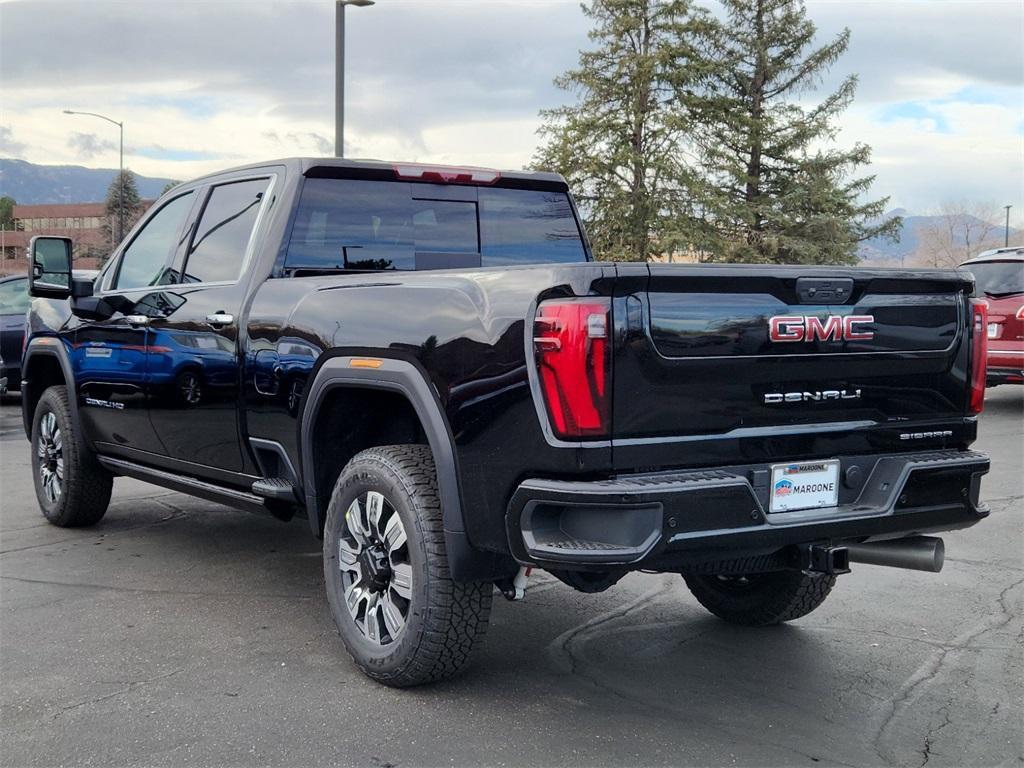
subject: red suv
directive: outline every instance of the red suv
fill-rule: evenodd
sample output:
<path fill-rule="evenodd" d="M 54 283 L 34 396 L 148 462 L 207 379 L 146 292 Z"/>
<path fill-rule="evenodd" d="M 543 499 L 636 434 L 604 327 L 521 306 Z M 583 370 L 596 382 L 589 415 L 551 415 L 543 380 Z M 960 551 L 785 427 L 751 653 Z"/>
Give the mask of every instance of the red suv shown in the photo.
<path fill-rule="evenodd" d="M 988 357 L 987 386 L 1009 383 L 1024 384 L 1024 247 L 1012 247 L 987 251 L 959 265 L 974 274 L 976 281 L 976 294 L 986 300 L 988 307 Z"/>

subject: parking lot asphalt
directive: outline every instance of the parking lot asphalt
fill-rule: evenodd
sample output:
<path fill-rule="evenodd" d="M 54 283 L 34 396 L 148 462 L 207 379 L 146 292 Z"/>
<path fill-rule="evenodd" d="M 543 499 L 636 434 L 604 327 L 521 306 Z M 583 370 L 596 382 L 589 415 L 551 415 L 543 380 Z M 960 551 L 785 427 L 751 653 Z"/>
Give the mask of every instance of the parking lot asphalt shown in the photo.
<path fill-rule="evenodd" d="M 754 630 L 730 626 L 706 614 L 675 575 L 632 575 L 604 594 L 580 595 L 543 574 L 535 577 L 523 603 L 496 599 L 486 645 L 467 675 L 441 685 L 397 692 L 369 682 L 352 666 L 334 630 L 323 592 L 319 544 L 301 521 L 285 524 L 119 478 L 110 510 L 98 527 L 74 530 L 51 527 L 37 511 L 17 403 L 0 406 L 0 761 L 4 765 L 344 765 L 373 766 L 598 765 L 901 766 L 1022 765 L 1024 759 L 1024 387 L 990 390 L 977 448 L 992 455 L 992 471 L 982 487 L 992 516 L 972 529 L 946 535 L 947 565 L 940 575 L 856 565 L 817 612 L 786 626 Z"/>

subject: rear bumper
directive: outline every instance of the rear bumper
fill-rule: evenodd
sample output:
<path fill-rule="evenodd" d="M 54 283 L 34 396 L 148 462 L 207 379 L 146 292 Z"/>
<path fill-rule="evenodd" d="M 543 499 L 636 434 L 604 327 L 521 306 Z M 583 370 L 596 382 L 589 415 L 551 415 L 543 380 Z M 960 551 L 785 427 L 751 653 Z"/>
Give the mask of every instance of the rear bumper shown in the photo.
<path fill-rule="evenodd" d="M 1024 383 L 1024 342 L 990 340 L 987 361 L 987 386 L 1010 383 Z"/>
<path fill-rule="evenodd" d="M 780 557 L 789 547 L 812 543 L 835 544 L 964 528 L 987 516 L 988 510 L 979 500 L 981 478 L 989 469 L 989 457 L 973 451 L 940 450 L 916 453 L 845 457 L 841 460 L 839 505 L 829 508 L 767 514 L 771 465 L 762 464 L 677 472 L 621 476 L 605 480 L 582 482 L 536 479 L 523 482 L 512 497 L 506 518 L 510 548 L 519 561 L 549 568 L 602 570 L 615 569 L 679 570 L 746 559 Z"/>

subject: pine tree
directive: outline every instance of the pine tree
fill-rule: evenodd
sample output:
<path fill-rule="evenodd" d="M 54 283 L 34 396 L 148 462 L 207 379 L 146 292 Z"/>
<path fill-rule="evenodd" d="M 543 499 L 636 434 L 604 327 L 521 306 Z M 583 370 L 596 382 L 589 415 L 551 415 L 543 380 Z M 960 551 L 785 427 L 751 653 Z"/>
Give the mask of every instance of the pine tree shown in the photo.
<path fill-rule="evenodd" d="M 705 46 L 710 64 L 694 138 L 707 184 L 702 202 L 706 218 L 715 233 L 705 250 L 712 260 L 787 263 L 855 263 L 858 242 L 878 235 L 896 237 L 901 225 L 899 218 L 881 220 L 888 198 L 864 201 L 874 176 L 855 177 L 856 170 L 870 161 L 870 148 L 862 143 L 845 150 L 835 147 L 835 119 L 850 105 L 854 95 L 857 76 L 848 76 L 838 89 L 813 105 L 805 106 L 798 99 L 812 92 L 822 76 L 846 51 L 850 37 L 848 28 L 822 47 L 813 47 L 817 27 L 807 17 L 803 0 L 723 0 L 726 18 L 713 21 Z"/>
<path fill-rule="evenodd" d="M 565 175 L 579 202 L 598 258 L 639 260 L 684 249 L 694 238 L 698 223 L 690 207 L 694 180 L 685 159 L 684 146 L 691 115 L 688 103 L 692 85 L 701 74 L 696 47 L 697 35 L 707 22 L 707 13 L 692 7 L 690 0 L 595 0 L 582 10 L 595 24 L 588 36 L 596 47 L 580 53 L 579 66 L 556 79 L 554 84 L 578 97 L 575 104 L 542 111 L 541 145 L 532 162 L 533 168 L 553 170 Z"/>
<path fill-rule="evenodd" d="M 18 204 L 14 198 L 5 195 L 0 198 L 0 226 L 9 231 L 16 229 L 16 221 L 13 214 L 14 207 Z"/>
<path fill-rule="evenodd" d="M 131 171 L 126 169 L 115 176 L 108 189 L 105 204 L 105 219 L 103 225 L 103 231 L 112 251 L 119 245 L 121 237 L 127 235 L 131 228 L 143 213 L 142 205 L 134 175 Z M 120 232 L 120 214 L 123 205 L 124 232 Z"/>

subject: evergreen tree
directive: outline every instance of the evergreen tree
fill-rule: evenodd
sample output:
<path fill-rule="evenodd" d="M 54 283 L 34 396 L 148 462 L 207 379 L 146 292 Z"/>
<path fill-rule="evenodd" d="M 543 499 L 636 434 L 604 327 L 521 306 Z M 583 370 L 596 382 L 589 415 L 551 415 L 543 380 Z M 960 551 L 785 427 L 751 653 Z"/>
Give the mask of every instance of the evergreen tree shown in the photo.
<path fill-rule="evenodd" d="M 183 182 L 176 180 L 169 180 L 162 189 L 160 195 L 164 195 L 175 187 L 181 184 Z"/>
<path fill-rule="evenodd" d="M 108 188 L 105 204 L 105 219 L 103 225 L 103 231 L 112 251 L 119 245 L 120 239 L 126 235 L 141 215 L 143 210 L 134 175 L 130 170 L 125 169 L 116 176 Z M 120 231 L 120 224 L 123 209 L 123 232 Z"/>
<path fill-rule="evenodd" d="M 554 170 L 566 176 L 579 202 L 598 258 L 640 260 L 685 248 L 694 238 L 698 224 L 690 207 L 694 180 L 685 160 L 684 144 L 691 117 L 689 98 L 690 88 L 701 73 L 697 48 L 698 34 L 707 23 L 707 13 L 692 7 L 690 0 L 594 0 L 582 9 L 594 24 L 589 36 L 595 48 L 580 53 L 579 66 L 554 80 L 557 86 L 576 95 L 576 103 L 542 112 L 541 145 L 533 160 L 533 168 Z"/>
<path fill-rule="evenodd" d="M 0 197 L 0 224 L 5 230 L 10 231 L 15 230 L 15 221 L 13 213 L 13 209 L 17 203 L 11 196 L 4 196 Z"/>
<path fill-rule="evenodd" d="M 880 235 L 896 238 L 901 227 L 899 218 L 881 220 L 888 198 L 864 201 L 874 176 L 855 177 L 856 170 L 870 161 L 870 148 L 862 143 L 845 150 L 834 147 L 835 119 L 851 104 L 857 80 L 851 75 L 835 91 L 813 105 L 803 106 L 798 97 L 808 94 L 845 51 L 849 41 L 848 28 L 822 47 L 814 48 L 815 26 L 807 17 L 803 0 L 723 0 L 726 18 L 713 21 L 705 43 L 709 66 L 694 138 L 707 186 L 702 201 L 705 216 L 714 234 L 705 249 L 711 260 L 788 263 L 855 263 L 858 242 Z"/>

